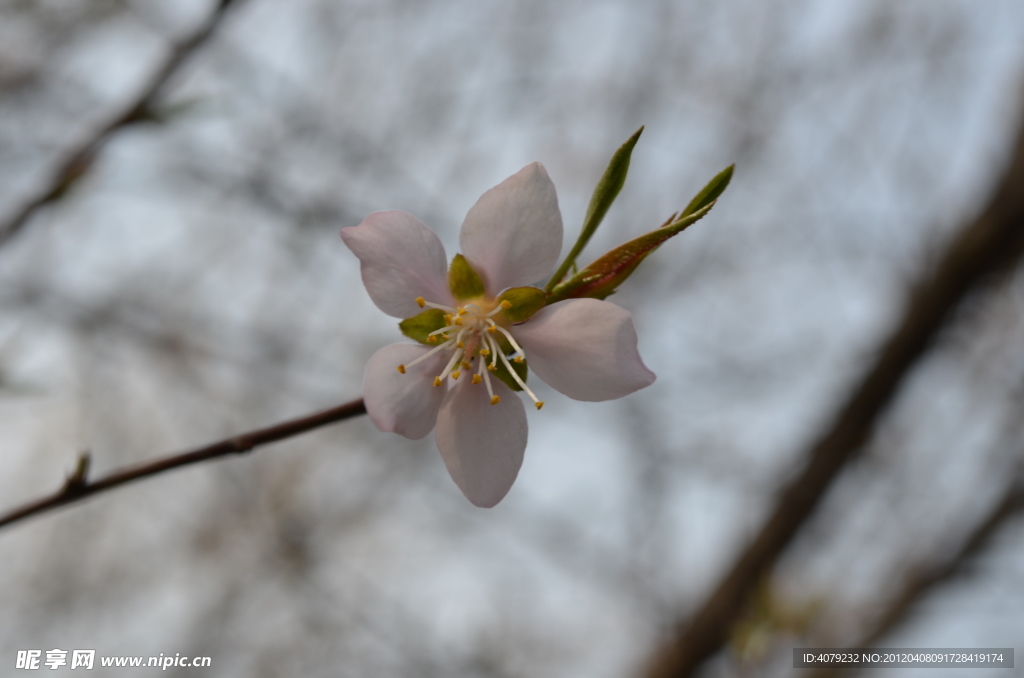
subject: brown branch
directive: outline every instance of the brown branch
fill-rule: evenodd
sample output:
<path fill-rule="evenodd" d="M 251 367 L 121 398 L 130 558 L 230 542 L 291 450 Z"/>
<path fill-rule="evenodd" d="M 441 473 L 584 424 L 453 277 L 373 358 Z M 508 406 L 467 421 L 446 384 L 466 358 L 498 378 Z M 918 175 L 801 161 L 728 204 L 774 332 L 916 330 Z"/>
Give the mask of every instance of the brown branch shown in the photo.
<path fill-rule="evenodd" d="M 113 135 L 121 129 L 138 122 L 154 119 L 155 104 L 169 81 L 190 56 L 208 40 L 217 28 L 226 12 L 238 0 L 218 0 L 217 5 L 209 17 L 191 35 L 174 46 L 164 61 L 137 95 L 112 117 L 98 131 L 68 154 L 37 193 L 32 197 L 15 213 L 0 223 L 0 246 L 22 231 L 36 211 L 45 205 L 62 197 L 72 185 L 88 171 L 97 154 Z"/>
<path fill-rule="evenodd" d="M 911 294 L 902 320 L 825 430 L 801 457 L 806 461 L 802 470 L 780 493 L 770 517 L 694 615 L 676 626 L 668 643 L 655 652 L 646 672 L 649 678 L 679 678 L 690 675 L 724 646 L 734 624 L 740 617 L 756 584 L 765 576 L 815 510 L 829 487 L 847 463 L 856 458 L 912 368 L 923 358 L 955 310 L 967 298 L 983 288 L 993 276 L 1013 268 L 1024 249 L 1024 129 L 1022 125 L 1006 171 L 984 210 L 955 236 L 932 271 L 921 280 Z"/>
<path fill-rule="evenodd" d="M 246 453 L 258 447 L 296 436 L 327 425 L 366 413 L 363 400 L 359 399 L 339 406 L 272 426 L 237 435 L 199 448 L 121 469 L 90 483 L 87 478 L 88 456 L 83 454 L 79 459 L 75 472 L 65 482 L 62 488 L 54 494 L 28 503 L 0 516 L 0 528 L 55 508 L 79 501 L 98 493 L 138 480 L 162 473 L 169 470 L 234 454 Z"/>
<path fill-rule="evenodd" d="M 916 567 L 905 577 L 902 589 L 891 601 L 880 618 L 874 622 L 872 629 L 849 647 L 866 648 L 874 646 L 904 622 L 921 599 L 962 572 L 971 561 L 986 549 L 1000 528 L 1024 510 L 1024 480 L 1018 478 L 1007 487 L 1002 497 L 970 533 L 953 554 L 945 558 L 936 557 Z M 836 678 L 847 672 L 841 666 L 817 669 L 809 678 Z"/>

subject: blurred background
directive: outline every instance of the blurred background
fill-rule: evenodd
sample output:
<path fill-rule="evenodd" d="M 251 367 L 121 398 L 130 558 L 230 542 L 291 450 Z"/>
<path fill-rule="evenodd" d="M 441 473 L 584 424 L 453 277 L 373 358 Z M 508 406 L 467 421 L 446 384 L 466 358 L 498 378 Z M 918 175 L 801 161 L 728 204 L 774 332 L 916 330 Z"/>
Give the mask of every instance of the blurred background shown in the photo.
<path fill-rule="evenodd" d="M 530 441 L 520 476 L 508 497 L 492 511 L 473 508 L 449 479 L 433 443 L 378 432 L 365 416 L 240 457 L 175 471 L 6 528 L 0 534 L 0 671 L 12 674 L 17 649 L 95 649 L 98 655 L 207 655 L 217 676 L 641 677 L 762 526 L 780 488 L 802 467 L 804 450 L 830 421 L 899 321 L 914 284 L 988 200 L 1014 153 L 1024 96 L 1024 4 L 1005 1 L 543 1 L 238 0 L 203 33 L 216 7 L 200 0 L 0 0 L 0 231 L 48 187 L 58 189 L 0 243 L 0 512 L 58 489 L 85 449 L 97 474 L 360 397 L 363 364 L 378 347 L 399 340 L 395 322 L 372 306 L 338 231 L 381 209 L 406 209 L 436 229 L 452 255 L 464 215 L 479 195 L 531 161 L 543 162 L 555 182 L 570 245 L 611 152 L 643 124 L 628 183 L 580 263 L 661 224 L 723 167 L 736 162 L 735 180 L 709 217 L 659 250 L 614 298 L 633 313 L 654 385 L 618 402 L 577 403 L 537 384 L 545 410 L 529 413 Z M 1013 510 L 993 513 L 1024 455 L 1024 276 L 1005 274 L 960 309 L 905 378 L 860 456 L 834 481 L 701 676 L 793 676 L 791 648 L 808 646 L 991 647 L 1024 647 L 1024 531 Z M 57 187 L 53 172 L 93 138 L 103 143 Z M 143 100 L 146 114 L 101 131 Z M 180 59 L 164 83 L 154 79 L 180 45 Z M 964 548 L 990 517 L 995 523 L 975 548 Z M 909 593 L 906 607 L 888 622 L 884 612 Z M 873 671 L 912 678 L 925 670 Z"/>

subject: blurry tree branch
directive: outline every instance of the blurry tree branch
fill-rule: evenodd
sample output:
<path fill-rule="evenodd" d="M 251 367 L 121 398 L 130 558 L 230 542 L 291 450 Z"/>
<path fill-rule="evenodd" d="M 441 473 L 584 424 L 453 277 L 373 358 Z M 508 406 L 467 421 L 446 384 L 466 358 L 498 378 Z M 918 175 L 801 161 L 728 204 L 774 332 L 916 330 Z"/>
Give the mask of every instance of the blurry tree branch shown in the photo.
<path fill-rule="evenodd" d="M 183 64 L 212 36 L 230 7 L 237 4 L 238 0 L 217 0 L 216 7 L 208 18 L 188 37 L 174 45 L 163 62 L 136 96 L 110 118 L 98 131 L 69 153 L 35 195 L 28 200 L 17 212 L 0 222 L 0 247 L 21 231 L 39 208 L 62 197 L 75 182 L 88 171 L 96 155 L 116 132 L 135 123 L 153 118 L 154 108 L 166 85 Z"/>
<path fill-rule="evenodd" d="M 60 490 L 49 496 L 28 503 L 0 516 L 0 528 L 58 507 L 79 501 L 89 496 L 112 489 L 121 485 L 180 467 L 206 461 L 233 454 L 247 453 L 258 447 L 299 435 L 324 426 L 364 414 L 366 410 L 362 398 L 316 413 L 288 421 L 269 427 L 248 432 L 181 453 L 115 471 L 95 481 L 88 480 L 89 457 L 86 453 L 80 457 L 76 468 Z"/>
<path fill-rule="evenodd" d="M 194 328 L 206 321 L 193 315 L 171 313 L 156 306 L 155 302 L 119 296 L 93 303 L 84 303 L 56 288 L 30 281 L 19 285 L 9 285 L 0 290 L 0 313 L 32 314 L 60 324 L 81 337 L 102 333 L 127 338 L 156 352 L 168 355 L 189 355 L 222 365 L 232 365 L 248 371 L 253 363 L 266 364 L 281 360 L 290 337 L 272 327 L 251 325 L 245 329 L 250 341 L 246 346 L 233 345 L 230 350 L 220 348 L 213 342 L 205 341 Z"/>
<path fill-rule="evenodd" d="M 746 547 L 693 616 L 678 623 L 665 645 L 655 651 L 645 673 L 650 678 L 687 677 L 724 647 L 734 623 L 741 617 L 750 595 L 810 517 L 844 466 L 859 454 L 906 377 L 925 354 L 960 304 L 996 275 L 1012 269 L 1024 249 L 1024 124 L 1020 125 L 1006 168 L 982 212 L 958 230 L 934 267 L 927 271 L 910 293 L 905 311 L 894 332 L 879 349 L 878 354 L 825 429 L 801 456 L 805 460 L 802 470 L 781 490 L 770 516 L 754 539 Z"/>
<path fill-rule="evenodd" d="M 902 589 L 892 600 L 870 630 L 850 647 L 865 648 L 874 646 L 904 622 L 922 598 L 961 573 L 970 562 L 987 548 L 1001 527 L 1024 511 L 1024 477 L 1019 473 L 1007 487 L 1002 496 L 953 553 L 947 556 L 937 554 L 910 570 L 904 580 Z M 835 678 L 846 673 L 845 669 L 837 667 L 820 669 L 812 674 L 812 678 Z"/>

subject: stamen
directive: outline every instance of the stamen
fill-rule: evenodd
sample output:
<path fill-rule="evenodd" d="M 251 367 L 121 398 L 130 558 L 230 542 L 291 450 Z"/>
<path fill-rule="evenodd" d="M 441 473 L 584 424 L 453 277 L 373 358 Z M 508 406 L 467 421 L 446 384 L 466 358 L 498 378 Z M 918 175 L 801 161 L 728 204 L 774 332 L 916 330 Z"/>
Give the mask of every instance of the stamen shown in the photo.
<path fill-rule="evenodd" d="M 433 380 L 434 386 L 442 386 L 448 377 L 457 381 L 463 371 L 473 370 L 472 360 L 480 359 L 471 378 L 471 384 L 485 383 L 492 406 L 499 404 L 502 398 L 494 393 L 490 372 L 496 372 L 499 358 L 520 388 L 533 400 L 535 406 L 539 411 L 545 403 L 539 400 L 513 367 L 513 362 L 523 364 L 526 352 L 516 341 L 510 332 L 496 322 L 492 318 L 514 306 L 509 300 L 502 300 L 487 312 L 477 303 L 469 303 L 454 308 L 429 302 L 419 296 L 415 301 L 419 307 L 443 310 L 445 327 L 429 332 L 425 340 L 427 344 L 438 344 L 411 362 L 397 366 L 398 373 L 405 374 L 409 368 L 443 350 L 450 350 L 452 354 L 444 369 Z M 505 354 L 495 335 L 499 332 L 507 339 L 512 350 L 511 356 Z M 486 301 L 487 306 L 494 302 Z"/>
<path fill-rule="evenodd" d="M 499 326 L 495 325 L 493 326 L 504 335 L 518 354 L 523 355 L 525 354 L 525 352 L 520 345 L 516 342 L 511 333 Z"/>
<path fill-rule="evenodd" d="M 502 302 L 488 313 L 482 316 L 483 319 L 489 319 L 496 315 L 504 310 L 506 310 L 512 306 L 512 304 L 506 300 L 502 300 Z"/>
<path fill-rule="evenodd" d="M 489 346 L 489 354 L 493 354 L 488 370 L 493 371 L 496 369 L 497 358 L 500 353 L 500 348 L 494 338 L 487 336 L 483 337 L 487 342 Z"/>
<path fill-rule="evenodd" d="M 455 325 L 450 325 L 445 327 L 441 328 L 430 333 L 428 336 L 441 335 L 445 337 L 446 339 L 449 338 L 445 333 L 457 329 Z"/>
<path fill-rule="evenodd" d="M 457 348 L 454 352 L 449 362 L 442 373 L 438 378 L 443 380 L 450 375 L 455 367 L 460 361 L 464 350 Z"/>
<path fill-rule="evenodd" d="M 465 341 L 468 335 L 471 339 L 473 335 L 473 329 L 469 327 L 464 327 L 456 334 L 455 339 L 459 348 L 465 348 Z"/>
<path fill-rule="evenodd" d="M 436 353 L 452 345 L 454 342 L 449 340 L 444 343 L 437 346 L 413 361 L 404 365 L 406 369 L 415 365 Z"/>
<path fill-rule="evenodd" d="M 446 313 L 455 314 L 456 310 L 448 306 L 437 304 L 431 302 L 423 301 L 423 297 L 419 297 L 416 301 L 420 307 L 427 307 L 444 311 Z"/>
<path fill-rule="evenodd" d="M 482 375 L 487 376 L 484 374 L 486 363 L 482 358 L 478 362 L 476 372 L 473 378 L 472 383 L 476 384 L 482 382 Z"/>
<path fill-rule="evenodd" d="M 489 375 L 484 371 L 483 375 L 488 394 L 490 397 L 490 401 L 492 406 L 497 404 L 500 402 L 500 398 L 494 394 Z"/>
<path fill-rule="evenodd" d="M 513 378 L 534 402 L 535 404 L 542 403 L 529 388 L 522 379 L 515 371 L 506 357 L 501 353 L 501 358 Z"/>
<path fill-rule="evenodd" d="M 489 319 L 507 309 L 513 305 L 507 300 L 502 300 L 502 302 L 489 312 L 481 316 L 481 320 L 485 320 L 491 324 L 495 324 Z"/>

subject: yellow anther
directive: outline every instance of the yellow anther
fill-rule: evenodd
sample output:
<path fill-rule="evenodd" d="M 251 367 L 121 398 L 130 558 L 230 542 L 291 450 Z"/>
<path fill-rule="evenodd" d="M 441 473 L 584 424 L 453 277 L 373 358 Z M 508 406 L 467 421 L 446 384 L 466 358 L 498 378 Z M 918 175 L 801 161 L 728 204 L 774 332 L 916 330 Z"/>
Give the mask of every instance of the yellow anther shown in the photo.
<path fill-rule="evenodd" d="M 450 376 L 454 380 L 458 380 L 459 376 L 461 375 L 461 371 L 453 371 Z"/>
<path fill-rule="evenodd" d="M 490 350 L 485 348 L 482 348 L 479 352 L 480 356 L 486 357 L 490 355 Z"/>
<path fill-rule="evenodd" d="M 444 314 L 444 319 L 445 321 L 449 326 L 452 322 L 453 318 L 451 314 Z"/>
<path fill-rule="evenodd" d="M 512 307 L 512 303 L 507 300 L 502 300 L 501 304 L 500 304 L 502 308 L 506 310 Z"/>
<path fill-rule="evenodd" d="M 460 326 L 463 324 L 461 314 L 460 315 L 460 316 L 454 318 L 451 325 Z"/>
<path fill-rule="evenodd" d="M 404 374 L 406 373 L 406 369 L 404 364 L 399 364 L 401 365 L 397 366 L 397 370 L 400 374 Z"/>
<path fill-rule="evenodd" d="M 416 298 L 416 302 L 420 308 L 424 308 L 426 304 L 425 299 L 421 296 Z"/>
<path fill-rule="evenodd" d="M 496 365 L 492 363 L 493 364 L 488 365 L 487 367 L 488 371 L 494 372 L 496 369 Z"/>
<path fill-rule="evenodd" d="M 514 358 L 513 359 L 514 362 L 519 363 L 521 364 L 524 360 L 523 355 L 522 357 L 521 355 Z"/>
<path fill-rule="evenodd" d="M 544 401 L 538 401 L 534 404 L 537 410 L 541 410 L 544 404 Z"/>
<path fill-rule="evenodd" d="M 461 364 L 462 369 L 468 369 L 472 368 L 470 363 L 466 361 L 462 361 Z"/>
<path fill-rule="evenodd" d="M 457 311 L 458 316 L 461 316 L 467 313 L 469 313 L 468 312 L 465 307 L 460 307 Z"/>
<path fill-rule="evenodd" d="M 441 385 L 442 381 L 440 377 L 436 376 L 433 382 L 433 386 L 437 387 Z"/>
<path fill-rule="evenodd" d="M 457 347 L 461 349 L 464 348 L 465 348 L 465 346 L 464 342 L 460 340 L 460 341 L 457 342 Z"/>
<path fill-rule="evenodd" d="M 491 405 L 497 405 L 500 401 L 500 397 L 494 394 L 491 398 Z"/>
<path fill-rule="evenodd" d="M 427 342 L 432 344 L 437 342 L 437 338 L 436 335 L 429 335 L 426 340 Z"/>
<path fill-rule="evenodd" d="M 495 333 L 497 331 L 497 327 L 494 325 L 492 325 L 487 328 L 487 331 L 491 333 Z"/>
<path fill-rule="evenodd" d="M 482 382 L 482 378 L 480 374 L 474 374 L 472 378 L 472 384 L 478 384 Z"/>

